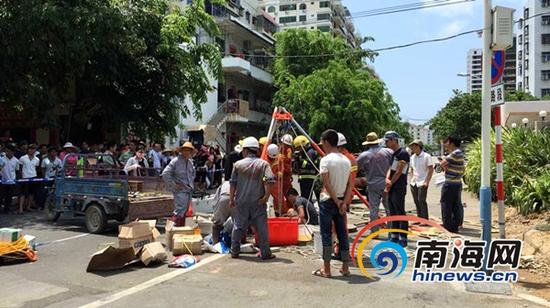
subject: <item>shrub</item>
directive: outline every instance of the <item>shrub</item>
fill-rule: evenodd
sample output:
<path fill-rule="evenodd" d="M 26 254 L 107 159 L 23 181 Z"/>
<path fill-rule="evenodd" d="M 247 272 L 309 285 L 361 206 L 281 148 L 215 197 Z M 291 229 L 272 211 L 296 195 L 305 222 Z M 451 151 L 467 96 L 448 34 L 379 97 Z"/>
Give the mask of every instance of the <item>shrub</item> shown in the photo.
<path fill-rule="evenodd" d="M 504 181 L 506 196 L 506 203 L 516 206 L 523 215 L 550 209 L 550 132 L 537 132 L 521 129 L 503 130 L 504 170 Z M 467 148 L 466 153 L 468 160 L 464 180 L 470 191 L 479 195 L 481 166 L 480 162 L 481 156 L 481 141 L 477 137 Z M 495 139 L 493 133 L 491 139 L 491 177 L 493 200 L 496 199 L 494 180 L 496 176 L 496 170 L 494 157 Z"/>

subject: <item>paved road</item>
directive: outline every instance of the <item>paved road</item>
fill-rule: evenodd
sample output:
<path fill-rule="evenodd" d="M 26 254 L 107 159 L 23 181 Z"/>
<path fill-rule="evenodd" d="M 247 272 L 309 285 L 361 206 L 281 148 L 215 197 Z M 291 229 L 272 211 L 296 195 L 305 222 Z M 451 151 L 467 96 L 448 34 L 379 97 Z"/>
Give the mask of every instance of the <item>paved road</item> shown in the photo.
<path fill-rule="evenodd" d="M 424 307 L 444 305 L 454 307 L 537 307 L 531 303 L 512 296 L 499 297 L 465 292 L 462 284 L 412 284 L 407 273 L 396 279 L 388 279 L 372 282 L 361 276 L 357 269 L 352 269 L 353 275 L 350 279 L 337 278 L 330 280 L 313 277 L 310 272 L 319 266 L 319 261 L 310 256 L 306 258 L 294 253 L 280 252 L 276 261 L 264 263 L 251 256 L 238 260 L 216 255 L 205 255 L 199 266 L 188 272 L 168 268 L 165 264 L 153 267 L 133 265 L 121 271 L 102 273 L 86 273 L 86 268 L 90 255 L 106 244 L 118 242 L 116 224 L 104 235 L 87 234 L 81 220 L 63 219 L 54 224 L 46 221 L 37 213 L 24 216 L 0 215 L 0 226 L 20 227 L 28 234 L 35 235 L 44 245 L 38 248 L 39 262 L 0 267 L 0 307 L 77 307 L 91 303 L 98 304 L 110 300 L 106 306 L 125 307 L 132 305 L 143 307 L 219 305 L 224 307 L 263 306 L 287 307 L 291 306 L 318 307 L 341 305 L 353 307 L 367 304 L 373 307 L 378 307 L 396 304 Z M 428 198 L 433 216 L 438 217 L 438 191 L 432 188 Z M 474 202 L 466 209 L 474 222 L 477 214 Z M 414 209 L 409 193 L 407 208 Z M 470 228 L 474 234 L 478 229 L 474 226 Z"/>

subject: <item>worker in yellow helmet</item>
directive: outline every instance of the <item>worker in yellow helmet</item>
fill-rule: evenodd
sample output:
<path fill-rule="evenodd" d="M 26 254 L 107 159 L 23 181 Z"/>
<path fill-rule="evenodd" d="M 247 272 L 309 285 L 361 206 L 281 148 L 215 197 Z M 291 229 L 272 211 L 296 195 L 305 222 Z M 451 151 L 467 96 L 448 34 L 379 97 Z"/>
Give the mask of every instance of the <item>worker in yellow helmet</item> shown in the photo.
<path fill-rule="evenodd" d="M 259 146 L 260 144 L 259 152 L 260 157 L 263 152 L 264 147 L 267 143 L 268 139 L 267 137 L 261 137 L 259 140 Z"/>
<path fill-rule="evenodd" d="M 314 185 L 319 182 L 318 179 L 318 173 L 316 168 L 319 164 L 320 157 L 316 150 L 312 147 L 308 138 L 302 135 L 295 137 L 294 142 L 293 141 L 296 150 L 300 153 L 298 163 L 298 171 L 301 197 L 311 201 L 312 200 L 312 189 L 318 202 L 320 198 L 321 185 Z"/>

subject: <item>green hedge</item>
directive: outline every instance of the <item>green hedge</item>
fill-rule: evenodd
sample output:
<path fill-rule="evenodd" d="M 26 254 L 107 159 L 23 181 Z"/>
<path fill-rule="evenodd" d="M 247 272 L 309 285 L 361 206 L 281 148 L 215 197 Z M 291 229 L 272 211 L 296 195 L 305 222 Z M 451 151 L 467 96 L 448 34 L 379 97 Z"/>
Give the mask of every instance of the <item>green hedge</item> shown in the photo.
<path fill-rule="evenodd" d="M 519 128 L 508 130 L 503 130 L 504 170 L 504 179 L 506 198 L 506 203 L 517 207 L 522 215 L 550 210 L 550 132 L 535 132 Z M 481 151 L 481 142 L 479 138 L 467 146 L 466 153 L 468 161 L 464 180 L 470 191 L 479 195 L 481 166 L 480 167 Z M 494 181 L 496 175 L 495 158 L 495 137 L 493 132 L 491 139 L 491 177 L 493 200 L 497 200 Z"/>

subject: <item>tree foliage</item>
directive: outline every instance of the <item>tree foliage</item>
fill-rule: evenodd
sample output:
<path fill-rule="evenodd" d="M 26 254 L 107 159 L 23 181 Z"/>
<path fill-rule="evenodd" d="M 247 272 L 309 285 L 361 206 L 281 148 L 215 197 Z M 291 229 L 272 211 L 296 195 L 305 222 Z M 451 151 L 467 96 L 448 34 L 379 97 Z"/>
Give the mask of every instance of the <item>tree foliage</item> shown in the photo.
<path fill-rule="evenodd" d="M 517 91 L 515 92 L 507 92 L 505 93 L 505 97 L 506 101 L 537 101 L 540 99 L 527 92 L 521 91 Z"/>
<path fill-rule="evenodd" d="M 274 66 L 275 83 L 278 89 L 274 98 L 274 104 L 281 106 L 285 106 L 313 137 L 318 138 L 324 129 L 332 128 L 346 135 L 349 144 L 357 150 L 368 132 L 374 131 L 380 134 L 389 129 L 396 130 L 408 135 L 408 130 L 399 118 L 399 107 L 388 93 L 384 83 L 375 77 L 365 66 L 363 61 L 365 57 L 373 59 L 374 54 L 367 51 L 352 49 L 342 40 L 321 32 L 295 29 L 297 30 L 286 30 L 277 34 L 276 58 Z M 293 57 L 299 55 L 320 55 L 327 55 L 320 57 Z"/>
<path fill-rule="evenodd" d="M 0 31 L 1 35 L 0 72 L 0 102 L 13 112 L 21 112 L 51 127 L 57 125 L 58 114 L 69 113 L 71 119 L 86 122 L 92 117 L 98 117 L 106 121 L 123 124 L 134 123 L 133 127 L 144 135 L 160 135 L 173 132 L 180 115 L 200 117 L 200 104 L 206 102 L 208 91 L 212 90 L 208 75 L 219 76 L 221 69 L 221 56 L 215 44 L 195 44 L 194 39 L 199 28 L 211 35 L 218 35 L 218 29 L 213 19 L 204 11 L 204 1 L 194 1 L 183 10 L 171 7 L 163 0 L 79 0 L 75 1 L 59 0 L 28 0 L 24 1 L 0 0 Z M 190 97 L 193 103 L 190 111 L 180 98 Z M 186 52 L 177 47 L 181 43 L 187 43 L 191 47 Z"/>
<path fill-rule="evenodd" d="M 434 132 L 437 139 L 442 139 L 450 135 L 452 135 L 467 141 L 471 140 L 481 134 L 481 95 L 478 91 L 471 94 L 467 93 L 463 93 L 457 90 L 453 90 L 453 96 L 445 106 L 427 123 Z"/>

